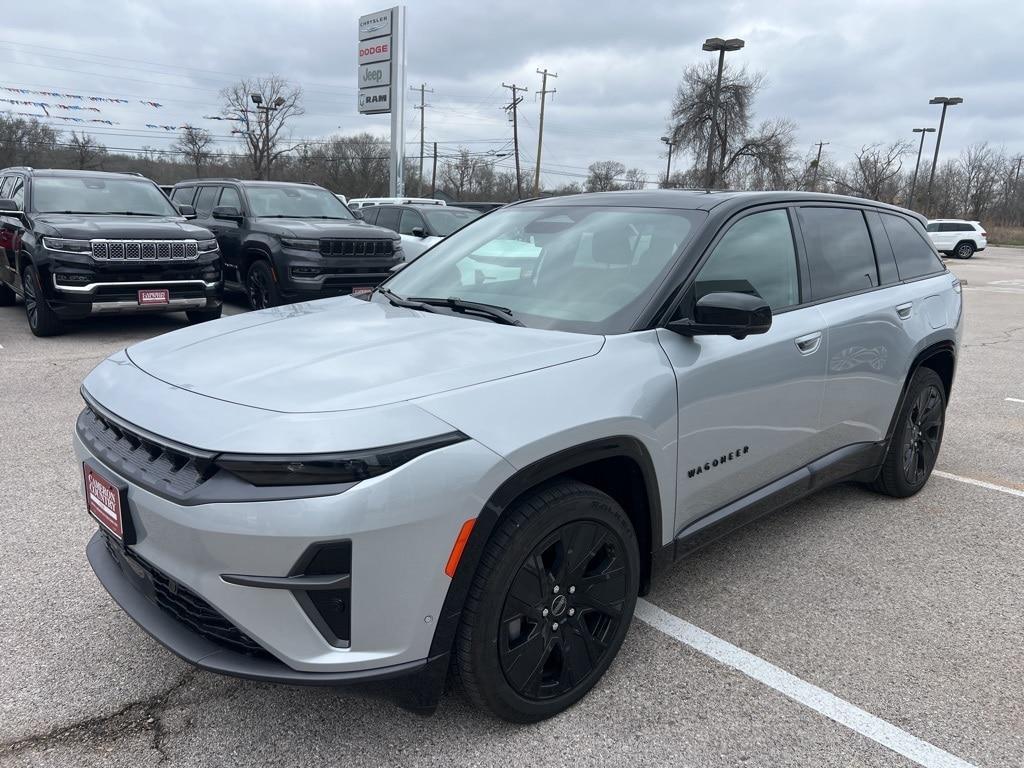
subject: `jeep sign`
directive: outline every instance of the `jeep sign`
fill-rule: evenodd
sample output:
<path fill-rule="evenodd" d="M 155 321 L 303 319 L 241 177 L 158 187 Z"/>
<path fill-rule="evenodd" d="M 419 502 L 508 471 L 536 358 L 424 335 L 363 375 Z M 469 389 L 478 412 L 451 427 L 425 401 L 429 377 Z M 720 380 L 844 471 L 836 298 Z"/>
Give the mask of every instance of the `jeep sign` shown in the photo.
<path fill-rule="evenodd" d="M 379 63 L 364 64 L 359 66 L 358 85 L 359 88 L 370 88 L 391 85 L 391 62 L 377 62 Z"/>

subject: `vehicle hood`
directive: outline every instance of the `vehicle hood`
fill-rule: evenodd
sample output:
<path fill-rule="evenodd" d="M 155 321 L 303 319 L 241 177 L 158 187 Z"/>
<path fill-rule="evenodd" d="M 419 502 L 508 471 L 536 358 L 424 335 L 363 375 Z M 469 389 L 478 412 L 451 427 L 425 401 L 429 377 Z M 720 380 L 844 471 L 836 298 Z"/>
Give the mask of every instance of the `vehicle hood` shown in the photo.
<path fill-rule="evenodd" d="M 179 217 L 112 216 L 76 214 L 40 214 L 33 216 L 34 222 L 44 224 L 53 230 L 54 235 L 70 239 L 110 238 L 115 239 L 209 239 L 214 237 L 207 229 L 194 225 Z"/>
<path fill-rule="evenodd" d="M 598 353 L 605 337 L 502 325 L 483 320 L 398 308 L 386 303 L 339 297 L 238 315 L 169 333 L 128 348 L 127 356 L 138 368 L 168 384 L 231 403 L 286 413 L 310 413 L 361 409 L 397 403 L 573 361 Z"/>
<path fill-rule="evenodd" d="M 393 231 L 357 220 L 352 222 L 332 220 L 289 218 L 273 218 L 263 217 L 258 219 L 260 230 L 269 233 L 299 238 L 316 238 L 398 239 Z"/>

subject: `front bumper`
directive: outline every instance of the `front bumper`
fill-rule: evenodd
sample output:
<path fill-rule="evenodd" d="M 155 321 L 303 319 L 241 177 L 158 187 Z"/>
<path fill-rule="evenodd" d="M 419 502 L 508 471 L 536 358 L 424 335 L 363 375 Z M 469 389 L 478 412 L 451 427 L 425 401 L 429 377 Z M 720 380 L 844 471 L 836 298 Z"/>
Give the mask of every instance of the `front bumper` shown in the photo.
<path fill-rule="evenodd" d="M 511 466 L 475 441 L 465 441 L 423 455 L 390 472 L 334 495 L 299 499 L 182 505 L 135 485 L 91 453 L 76 435 L 75 449 L 80 461 L 89 461 L 109 479 L 127 485 L 127 506 L 136 540 L 128 549 L 130 555 L 184 588 L 260 647 L 257 653 L 242 653 L 201 635 L 146 596 L 146 585 L 130 578 L 135 569 L 122 569 L 99 537 L 89 544 L 89 559 L 99 578 L 117 602 L 150 634 L 181 657 L 211 671 L 279 682 L 332 685 L 415 673 L 438 659 L 431 657 L 431 643 L 450 581 L 443 569 L 462 523 L 478 514 L 485 498 L 510 474 Z M 292 590 L 234 584 L 222 577 L 232 574 L 287 578 L 312 548 L 340 540 L 351 541 L 350 635 L 347 648 L 331 643 Z"/>

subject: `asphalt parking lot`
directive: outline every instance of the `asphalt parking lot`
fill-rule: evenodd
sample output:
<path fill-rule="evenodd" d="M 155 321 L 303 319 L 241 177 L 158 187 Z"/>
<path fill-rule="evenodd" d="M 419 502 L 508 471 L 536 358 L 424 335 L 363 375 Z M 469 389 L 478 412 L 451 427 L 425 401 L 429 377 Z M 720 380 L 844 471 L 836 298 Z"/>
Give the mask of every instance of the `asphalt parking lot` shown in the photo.
<path fill-rule="evenodd" d="M 968 261 L 948 264 L 965 282 L 966 330 L 937 473 L 919 496 L 898 502 L 849 485 L 832 489 L 746 528 L 678 565 L 646 598 L 619 658 L 597 688 L 577 706 L 557 718 L 527 728 L 498 722 L 474 710 L 459 693 L 448 694 L 430 719 L 406 712 L 384 697 L 347 691 L 289 688 L 244 682 L 194 671 L 151 640 L 115 606 L 94 578 L 82 551 L 95 526 L 84 513 L 71 445 L 80 381 L 101 358 L 130 343 L 184 326 L 183 315 L 99 319 L 55 340 L 31 337 L 20 305 L 0 312 L 0 766 L 97 765 L 585 765 L 760 766 L 1024 766 L 1024 464 L 1019 450 L 1024 418 L 1024 250 L 992 247 Z"/>

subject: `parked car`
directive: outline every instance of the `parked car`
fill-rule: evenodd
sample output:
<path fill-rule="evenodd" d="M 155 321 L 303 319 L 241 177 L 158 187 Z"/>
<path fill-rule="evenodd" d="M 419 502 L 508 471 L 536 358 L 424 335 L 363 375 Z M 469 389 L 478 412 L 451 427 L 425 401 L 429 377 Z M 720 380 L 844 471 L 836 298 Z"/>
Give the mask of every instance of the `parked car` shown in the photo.
<path fill-rule="evenodd" d="M 400 239 L 394 232 L 361 222 L 330 191 L 312 184 L 201 178 L 176 184 L 171 197 L 176 203 L 194 206 L 196 221 L 216 234 L 223 256 L 226 288 L 244 292 L 252 309 L 261 309 L 291 302 L 369 291 L 389 274 L 390 269 L 404 260 Z"/>
<path fill-rule="evenodd" d="M 537 721 L 570 707 L 598 682 L 622 645 L 637 599 L 668 564 L 763 514 L 839 481 L 861 481 L 892 497 L 910 497 L 926 484 L 939 452 L 961 334 L 961 288 L 929 244 L 920 216 L 882 203 L 822 194 L 648 190 L 550 198 L 506 206 L 454 233 L 361 300 L 338 297 L 297 313 L 271 310 L 159 336 L 116 353 L 88 376 L 74 445 L 83 470 L 89 511 L 101 524 L 88 546 L 88 558 L 101 583 L 148 633 L 187 660 L 212 671 L 292 684 L 337 684 L 405 676 L 421 708 L 434 706 L 452 664 L 474 704 L 513 721 Z"/>
<path fill-rule="evenodd" d="M 411 261 L 455 231 L 481 216 L 480 212 L 458 207 L 414 204 L 398 205 L 383 204 L 362 209 L 361 213 L 366 222 L 389 229 L 400 234 L 406 261 Z"/>
<path fill-rule="evenodd" d="M 955 219 L 936 219 L 927 222 L 927 232 L 936 249 L 943 254 L 963 259 L 971 258 L 975 252 L 984 250 L 987 246 L 987 234 L 980 222 Z"/>
<path fill-rule="evenodd" d="M 217 242 L 209 230 L 188 223 L 153 181 L 137 175 L 74 170 L 48 170 L 14 167 L 0 171 L 0 305 L 14 305 L 17 296 L 23 300 L 31 332 L 40 337 L 62 333 L 67 322 L 98 314 L 185 310 L 190 322 L 200 322 L 221 316 L 222 286 L 221 262 Z"/>
<path fill-rule="evenodd" d="M 498 202 L 471 201 L 469 202 L 461 202 L 453 203 L 452 205 L 468 209 L 477 211 L 481 213 L 485 213 L 498 208 L 503 207 L 508 203 Z"/>
<path fill-rule="evenodd" d="M 380 197 L 376 198 L 359 198 L 348 200 L 349 207 L 355 210 L 378 205 L 389 204 L 408 204 L 437 205 L 442 206 L 446 205 L 446 201 L 430 198 L 396 197 Z"/>

